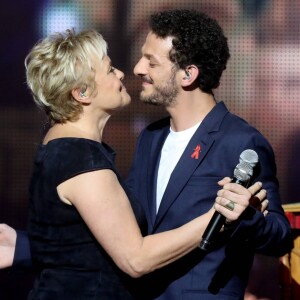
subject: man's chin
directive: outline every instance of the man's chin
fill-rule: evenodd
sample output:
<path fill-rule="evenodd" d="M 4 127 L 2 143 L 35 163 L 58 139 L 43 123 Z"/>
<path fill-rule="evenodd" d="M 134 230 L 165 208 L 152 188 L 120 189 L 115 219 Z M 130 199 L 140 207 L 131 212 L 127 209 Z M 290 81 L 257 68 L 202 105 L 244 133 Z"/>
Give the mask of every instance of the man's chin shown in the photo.
<path fill-rule="evenodd" d="M 156 106 L 160 105 L 157 101 L 157 100 L 152 97 L 148 97 L 141 95 L 140 97 L 140 101 L 144 103 L 149 104 L 156 105 Z"/>

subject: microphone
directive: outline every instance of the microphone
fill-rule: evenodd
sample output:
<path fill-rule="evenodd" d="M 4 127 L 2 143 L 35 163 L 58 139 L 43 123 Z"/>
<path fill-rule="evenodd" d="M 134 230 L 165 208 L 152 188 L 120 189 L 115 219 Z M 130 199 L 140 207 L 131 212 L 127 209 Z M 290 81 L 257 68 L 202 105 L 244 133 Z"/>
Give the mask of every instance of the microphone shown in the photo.
<path fill-rule="evenodd" d="M 253 174 L 253 167 L 257 164 L 258 160 L 258 156 L 256 152 L 250 149 L 246 149 L 248 150 L 243 151 L 240 156 L 239 163 L 235 168 L 233 177 L 232 182 L 239 184 L 245 187 L 247 187 L 250 180 Z M 214 239 L 221 229 L 224 223 L 226 218 L 221 214 L 219 212 L 215 211 L 202 237 L 199 247 L 201 250 L 208 251 L 211 247 L 214 242 Z"/>
<path fill-rule="evenodd" d="M 245 162 L 249 164 L 254 168 L 256 164 L 257 164 L 259 159 L 257 154 L 254 150 L 250 149 L 247 149 L 242 152 L 239 159 L 239 162 Z"/>

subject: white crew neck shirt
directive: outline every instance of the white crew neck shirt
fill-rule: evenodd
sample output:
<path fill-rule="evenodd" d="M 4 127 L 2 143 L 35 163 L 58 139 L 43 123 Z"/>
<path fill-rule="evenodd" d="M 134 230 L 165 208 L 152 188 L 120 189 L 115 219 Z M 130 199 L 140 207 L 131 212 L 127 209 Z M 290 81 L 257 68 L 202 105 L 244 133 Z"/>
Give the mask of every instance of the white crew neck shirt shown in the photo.
<path fill-rule="evenodd" d="M 182 131 L 176 132 L 170 128 L 170 132 L 166 139 L 161 151 L 161 155 L 159 164 L 157 180 L 156 201 L 156 212 L 158 211 L 162 198 L 171 175 L 173 171 L 189 142 L 192 137 L 201 123 L 201 122 L 192 127 Z"/>

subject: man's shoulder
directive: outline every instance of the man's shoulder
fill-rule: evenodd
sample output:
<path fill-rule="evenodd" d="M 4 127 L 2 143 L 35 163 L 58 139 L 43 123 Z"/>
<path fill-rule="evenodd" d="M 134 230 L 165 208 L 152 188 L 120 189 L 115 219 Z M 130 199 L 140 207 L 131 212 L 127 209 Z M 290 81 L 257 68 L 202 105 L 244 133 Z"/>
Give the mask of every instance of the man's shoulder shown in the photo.
<path fill-rule="evenodd" d="M 253 125 L 250 123 L 245 119 L 240 116 L 230 112 L 226 115 L 225 120 L 225 122 L 223 123 L 227 124 L 228 127 L 232 127 L 232 130 L 239 131 L 247 131 L 254 132 L 260 135 L 262 135 L 260 131 Z"/>
<path fill-rule="evenodd" d="M 269 148 L 273 148 L 272 147 L 266 136 L 263 135 L 258 128 L 255 127 L 246 120 L 239 116 L 232 113 L 228 113 L 223 121 L 222 126 L 220 133 L 222 133 L 224 138 L 228 139 L 232 138 L 240 143 L 252 141 L 256 145 L 263 145 Z"/>
<path fill-rule="evenodd" d="M 206 117 L 203 122 L 208 129 L 208 130 L 215 131 L 223 133 L 231 133 L 248 132 L 246 133 L 252 132 L 261 135 L 258 129 L 252 125 L 245 119 L 235 113 L 228 110 L 224 102 L 220 100 L 214 108 Z"/>

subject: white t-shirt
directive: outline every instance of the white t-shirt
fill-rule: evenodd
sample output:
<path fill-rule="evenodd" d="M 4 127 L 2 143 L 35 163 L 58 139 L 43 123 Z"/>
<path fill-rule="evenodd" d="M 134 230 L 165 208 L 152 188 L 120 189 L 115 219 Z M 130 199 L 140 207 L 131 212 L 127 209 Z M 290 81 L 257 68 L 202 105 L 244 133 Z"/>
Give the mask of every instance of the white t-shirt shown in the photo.
<path fill-rule="evenodd" d="M 171 174 L 192 137 L 201 123 L 201 122 L 192 127 L 183 131 L 175 132 L 170 128 L 170 132 L 164 143 L 163 147 L 161 151 L 161 156 L 158 171 L 157 181 L 156 200 L 156 210 L 157 212 L 167 185 L 170 178 Z"/>

